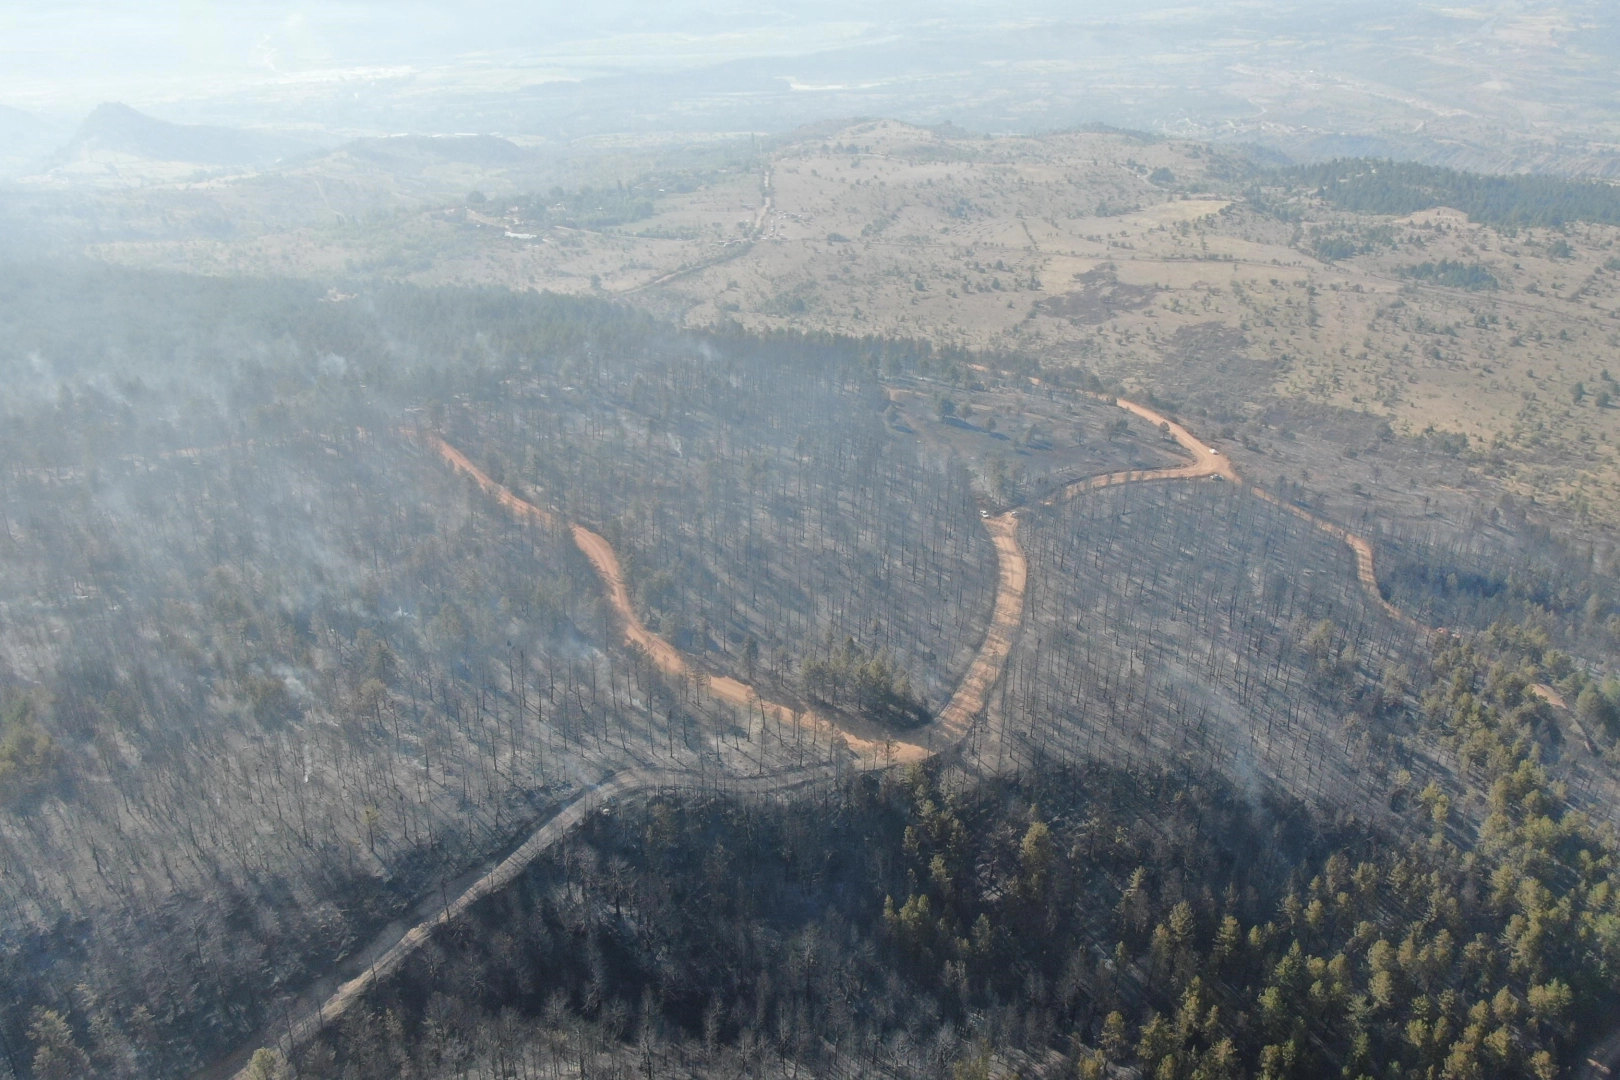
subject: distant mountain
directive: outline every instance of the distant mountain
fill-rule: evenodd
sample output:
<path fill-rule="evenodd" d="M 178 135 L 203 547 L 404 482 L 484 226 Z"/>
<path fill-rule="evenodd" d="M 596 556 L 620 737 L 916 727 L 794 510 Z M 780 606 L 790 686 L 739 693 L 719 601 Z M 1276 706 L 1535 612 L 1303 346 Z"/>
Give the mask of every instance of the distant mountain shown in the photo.
<path fill-rule="evenodd" d="M 500 168 L 520 165 L 532 159 L 532 153 L 505 139 L 490 135 L 467 134 L 430 136 L 405 135 L 355 140 L 342 148 L 351 155 L 394 169 L 406 166 L 439 163 L 451 163 L 490 168 Z"/>
<path fill-rule="evenodd" d="M 123 104 L 109 103 L 98 106 L 86 119 L 70 141 L 53 156 L 51 165 L 61 167 L 110 155 L 156 162 L 173 162 L 216 167 L 262 167 L 313 149 L 311 144 L 286 136 L 213 126 L 181 125 L 153 118 Z"/>

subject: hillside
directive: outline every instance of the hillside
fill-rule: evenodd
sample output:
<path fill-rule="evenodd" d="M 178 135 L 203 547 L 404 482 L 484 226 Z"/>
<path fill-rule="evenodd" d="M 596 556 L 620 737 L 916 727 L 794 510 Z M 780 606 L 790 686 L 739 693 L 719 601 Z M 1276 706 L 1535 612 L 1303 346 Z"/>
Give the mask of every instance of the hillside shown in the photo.
<path fill-rule="evenodd" d="M 846 732 L 901 710 L 933 720 L 983 637 L 996 585 L 996 558 L 961 467 L 920 460 L 870 411 L 834 441 L 819 427 L 876 391 L 850 348 L 672 337 L 667 327 L 610 305 L 486 292 L 395 290 L 335 302 L 294 283 L 207 281 L 35 264 L 0 282 L 7 398 L 0 604 L 12 614 L 0 635 L 0 903 L 5 981 L 25 1007 L 0 1013 L 8 1044 L 27 1045 L 31 1008 L 82 1014 L 74 986 L 119 1009 L 107 1052 L 137 1074 L 189 1072 L 222 1056 L 356 960 L 356 947 L 504 849 L 565 802 L 624 768 L 658 768 L 673 785 L 729 777 L 833 774 L 877 753 Z M 468 446 L 495 474 L 617 537 L 690 486 L 709 526 L 691 537 L 655 527 L 647 547 L 625 544 L 631 588 L 651 621 L 692 658 L 691 674 L 664 671 L 621 640 L 616 614 L 565 522 L 524 523 L 427 449 L 430 427 Z M 778 581 L 782 563 L 736 556 L 733 532 L 762 481 L 793 486 L 751 509 L 767 525 L 805 516 L 771 540 L 797 562 L 812 548 L 821 561 Z M 762 678 L 768 669 L 800 714 L 766 717 L 708 687 L 726 671 Z M 822 636 L 862 671 L 861 694 L 803 680 Z M 773 623 L 751 637 L 744 599 L 774 590 Z M 790 372 L 800 377 L 789 418 L 764 392 Z M 498 403 L 516 386 L 534 395 L 523 427 Z M 877 493 L 908 535 L 905 552 L 881 532 Z M 601 349 L 635 360 L 638 368 L 603 366 Z"/>
<path fill-rule="evenodd" d="M 70 139 L 45 160 L 42 174 L 34 182 L 89 181 L 113 185 L 196 178 L 199 172 L 227 170 L 239 172 L 269 166 L 308 152 L 319 144 L 285 135 L 215 126 L 174 124 L 142 113 L 120 103 L 105 103 L 91 112 Z"/>
<path fill-rule="evenodd" d="M 60 138 L 53 125 L 28 112 L 0 105 L 0 175 L 10 176 L 38 165 L 58 144 Z"/>
<path fill-rule="evenodd" d="M 156 4 L 11 5 L 0 26 L 0 1080 L 1611 1080 L 1620 1068 L 1620 97 L 1620 6 L 1606 0 L 1339 0 L 797 2 Z"/>
<path fill-rule="evenodd" d="M 1595 972 L 1614 962 L 1604 884 L 1554 887 L 1594 936 L 1573 954 L 1542 950 L 1475 880 L 1482 869 L 1436 834 L 1405 847 L 1354 823 L 1318 820 L 1296 805 L 1257 801 L 1193 774 L 1046 766 L 1012 780 L 965 782 L 919 770 L 858 780 L 818 797 L 768 803 L 685 796 L 659 797 L 594 819 L 505 893 L 481 903 L 432 958 L 423 957 L 297 1059 L 302 1076 L 557 1074 L 833 1076 L 1316 1076 L 1440 1068 L 1462 1075 L 1552 1076 L 1558 1052 L 1583 1024 L 1606 1022 L 1615 994 Z M 1534 842 L 1493 864 L 1495 887 L 1537 888 L 1515 868 Z M 1409 829 L 1419 836 L 1441 816 L 1431 794 L 1409 804 Z"/>
<path fill-rule="evenodd" d="M 788 139 L 743 163 L 700 174 L 690 191 L 666 173 L 631 184 L 645 204 L 632 215 L 602 213 L 606 189 L 531 195 L 492 174 L 491 201 L 400 214 L 383 226 L 276 230 L 237 240 L 176 240 L 98 245 L 96 254 L 115 261 L 227 274 L 258 265 L 329 279 L 364 270 L 421 283 L 485 283 L 623 298 L 696 327 L 789 328 L 927 338 L 947 347 L 982 349 L 1104 375 L 1207 421 L 1251 467 L 1319 487 L 1328 498 L 1380 497 L 1348 455 L 1378 444 L 1381 432 L 1449 448 L 1451 481 L 1431 499 L 1497 504 L 1504 498 L 1550 506 L 1567 528 L 1616 521 L 1617 386 L 1606 356 L 1615 341 L 1614 200 L 1607 187 L 1550 180 L 1488 192 L 1462 174 L 1437 170 L 1393 202 L 1323 197 L 1324 172 L 1266 170 L 1229 150 L 1104 131 L 993 140 L 872 121 Z M 575 200 L 594 218 L 555 212 Z M 1502 205 L 1473 220 L 1477 198 Z"/>
<path fill-rule="evenodd" d="M 3 1053 L 13 1076 L 725 1075 L 1082 1076 L 1552 1076 L 1597 1053 L 1619 995 L 1613 833 L 1620 801 L 1620 569 L 1615 562 L 1614 193 L 1604 186 L 1347 160 L 1281 169 L 1209 146 L 1104 130 L 994 139 L 872 120 L 664 155 L 577 148 L 569 162 L 496 137 L 373 139 L 232 176 L 36 200 L 39 230 L 76 254 L 0 269 L 0 961 Z M 237 153 L 230 138 L 105 114 L 86 140 L 113 152 Z"/>
<path fill-rule="evenodd" d="M 1532 868 L 1552 827 L 1587 869 L 1426 919 L 1420 932 L 1343 916 L 1299 945 L 1313 957 L 1415 934 L 1413 949 L 1509 933 L 1555 904 L 1570 913 L 1534 960 L 1508 962 L 1503 1001 L 1537 1001 L 1534 1023 L 1501 1019 L 1518 1065 L 1575 1054 L 1608 994 L 1604 834 L 1585 823 L 1613 816 L 1619 701 L 1602 614 L 1578 597 L 1620 595 L 1610 572 L 1565 558 L 1558 538 L 1506 517 L 1490 564 L 1417 510 L 1379 522 L 1376 544 L 1347 531 L 1331 502 L 1254 475 L 1094 372 L 997 370 L 1002 358 L 899 339 L 683 330 L 621 305 L 495 290 L 383 285 L 347 295 L 300 283 L 198 278 L 77 263 L 22 266 L 0 283 L 7 397 L 2 602 L 12 614 L 0 643 L 4 968 L 21 1006 L 0 1012 L 7 1044 L 35 1048 L 22 1077 L 51 1075 L 53 1054 L 115 1076 L 232 1071 L 268 1044 L 310 1074 L 386 1067 L 364 1025 L 404 1024 L 397 1039 L 437 1039 L 455 1011 L 466 1055 L 487 1052 L 479 1009 L 518 1009 L 613 1056 L 633 1006 L 650 1054 L 688 1061 L 697 1030 L 717 1062 L 754 1052 L 766 1021 L 783 1027 L 781 1060 L 837 1069 L 795 1038 L 897 1038 L 895 1022 L 780 1014 L 767 991 L 752 1023 L 703 975 L 690 993 L 663 982 L 648 1006 L 629 954 L 608 962 L 581 941 L 556 947 L 595 984 L 421 1004 L 422 963 L 454 980 L 476 978 L 477 963 L 445 952 L 496 904 L 509 904 L 601 797 L 648 808 L 664 797 L 858 799 L 918 762 L 990 814 L 999 778 L 1068 770 L 1045 806 L 1125 783 L 1146 822 L 1174 820 L 1189 785 L 1234 792 L 1334 838 L 1288 850 L 1311 866 L 1346 844 L 1393 875 L 1410 847 L 1456 881 L 1508 880 L 1489 866 Z M 918 797 L 946 869 L 930 888 L 890 863 L 873 885 L 823 878 L 799 904 L 833 905 L 890 959 L 881 1003 L 919 994 L 909 1038 L 934 1040 L 941 1060 L 1160 1060 L 1167 1053 L 1274 1055 L 1392 1054 L 1400 1026 L 1449 1018 L 1433 1052 L 1462 1053 L 1494 955 L 1472 954 L 1393 987 L 1374 1050 L 1355 1050 L 1350 983 L 1320 1012 L 1249 1031 L 1268 986 L 1232 987 L 1233 1024 L 1160 1050 L 1149 1008 L 1172 1009 L 1192 977 L 1161 982 L 1150 951 L 1129 991 L 1080 981 L 1057 1012 L 1045 982 L 978 991 L 935 968 L 1032 948 L 996 869 L 948 871 L 959 842 Z M 1305 872 L 1278 870 L 1265 895 L 1233 902 L 1259 973 L 1284 963 L 1270 909 Z M 1080 863 L 1088 894 L 1130 907 L 1126 880 Z M 1112 956 L 1114 932 L 1081 919 L 1066 950 Z M 1225 888 L 1200 865 L 1165 894 L 1164 907 Z M 834 869 L 847 841 L 828 833 L 794 856 Z M 1008 937 L 974 945 L 980 903 Z M 791 983 L 791 960 L 770 955 L 759 978 Z M 1126 934 L 1126 950 L 1156 948 L 1145 921 Z M 1444 605 L 1457 637 L 1419 622 Z M 1394 555 L 1399 572 L 1387 590 L 1373 559 Z M 1018 1034 L 989 1002 L 1018 1000 Z M 1239 843 L 1221 874 L 1248 874 Z"/>

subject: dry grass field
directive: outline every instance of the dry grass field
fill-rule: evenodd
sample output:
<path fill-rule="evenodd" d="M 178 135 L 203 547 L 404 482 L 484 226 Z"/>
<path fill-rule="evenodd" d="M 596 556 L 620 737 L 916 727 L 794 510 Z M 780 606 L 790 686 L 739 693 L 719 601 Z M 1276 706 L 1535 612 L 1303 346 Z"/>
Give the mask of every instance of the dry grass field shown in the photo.
<path fill-rule="evenodd" d="M 1150 392 L 1228 440 L 1250 470 L 1322 488 L 1331 499 L 1391 486 L 1349 457 L 1392 437 L 1424 440 L 1446 451 L 1434 475 L 1411 478 L 1436 504 L 1494 504 L 1505 494 L 1565 510 L 1569 523 L 1615 521 L 1620 513 L 1616 467 L 1620 388 L 1607 355 L 1620 341 L 1620 271 L 1610 269 L 1617 230 L 1599 225 L 1501 231 L 1444 208 L 1398 217 L 1357 216 L 1298 199 L 1288 222 L 1246 200 L 1245 163 L 1222 150 L 1104 131 L 989 139 L 874 120 L 789 139 L 739 165 L 705 169 L 688 191 L 650 191 L 650 216 L 597 229 L 545 223 L 537 200 L 494 189 L 486 202 L 397 212 L 377 221 L 265 231 L 251 237 L 123 241 L 91 247 L 105 260 L 210 272 L 332 277 L 368 272 L 424 284 L 484 284 L 614 297 L 705 327 L 732 321 L 752 330 L 792 329 L 927 338 L 939 345 L 1026 355 L 1048 369 L 1093 372 L 1136 394 Z M 1484 268 L 1495 287 L 1465 287 L 1413 276 L 1413 266 L 1450 263 Z"/>

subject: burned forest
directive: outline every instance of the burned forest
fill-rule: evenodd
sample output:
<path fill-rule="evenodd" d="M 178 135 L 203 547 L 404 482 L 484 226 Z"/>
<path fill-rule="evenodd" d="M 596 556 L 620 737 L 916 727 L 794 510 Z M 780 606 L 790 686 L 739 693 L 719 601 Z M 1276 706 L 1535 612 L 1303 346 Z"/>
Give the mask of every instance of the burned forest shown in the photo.
<path fill-rule="evenodd" d="M 899 336 L 682 326 L 622 302 L 497 288 L 208 277 L 58 259 L 0 270 L 0 1069 L 13 1077 L 494 1078 L 629 1077 L 1552 1077 L 1597 1053 L 1620 1007 L 1620 864 L 1616 864 L 1620 680 L 1611 668 L 1619 581 L 1592 543 L 1509 501 L 1457 514 L 1370 496 L 1353 517 L 1297 479 L 1249 468 L 1217 421 L 1091 367 Z"/>

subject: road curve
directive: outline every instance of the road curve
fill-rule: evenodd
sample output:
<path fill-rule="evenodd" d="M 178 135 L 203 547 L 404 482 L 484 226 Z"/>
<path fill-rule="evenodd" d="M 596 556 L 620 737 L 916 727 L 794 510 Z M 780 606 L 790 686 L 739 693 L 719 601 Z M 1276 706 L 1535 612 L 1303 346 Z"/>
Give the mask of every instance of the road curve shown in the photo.
<path fill-rule="evenodd" d="M 673 645 L 649 630 L 634 608 L 616 552 L 603 536 L 576 522 L 568 525 L 576 545 L 593 565 L 620 625 L 624 642 L 644 653 L 666 675 L 700 679 L 705 693 L 738 708 L 755 709 L 778 723 L 801 725 L 838 736 L 869 766 L 926 759 L 932 751 L 928 745 L 891 737 L 886 731 L 847 717 L 831 718 L 766 699 L 757 689 L 728 676 L 714 676 L 693 667 Z M 554 525 L 554 515 L 525 501 L 487 475 L 458 450 L 435 434 L 421 436 L 454 468 L 464 473 L 519 517 Z M 998 543 L 998 556 L 1015 559 L 1019 565 L 1013 574 L 1019 587 L 1015 601 L 998 594 L 997 611 L 1012 605 L 1011 618 L 1015 627 L 1022 609 L 1023 556 L 1014 539 L 1008 552 L 1005 543 Z M 1007 650 L 1001 649 L 998 657 L 987 660 L 982 646 L 973 668 L 984 679 L 987 664 L 995 669 L 988 682 L 998 675 Z M 1005 580 L 1010 572 L 1003 566 L 1002 575 Z"/>
<path fill-rule="evenodd" d="M 1373 547 L 1370 541 L 1343 526 L 1315 514 L 1272 493 L 1250 485 L 1249 490 L 1262 499 L 1287 510 L 1307 521 L 1317 528 L 1341 540 L 1349 546 L 1355 557 L 1358 579 L 1369 596 L 1388 615 L 1412 628 L 1428 633 L 1430 629 L 1385 599 L 1379 586 L 1375 568 Z"/>
<path fill-rule="evenodd" d="M 967 672 L 950 700 L 934 722 L 947 745 L 955 745 L 967 736 L 975 719 L 983 712 L 991 691 L 999 679 L 1021 623 L 1027 580 L 1027 561 L 1017 538 L 1018 519 L 1015 513 L 1007 512 L 983 520 L 998 553 L 998 587 L 991 619 L 984 638 Z"/>
<path fill-rule="evenodd" d="M 1022 621 L 1028 564 L 1017 538 L 1018 513 L 1010 511 L 983 519 L 998 554 L 998 588 L 991 619 L 975 657 L 949 702 L 927 729 L 928 745 L 894 738 L 879 730 L 860 731 L 846 719 L 838 723 L 763 698 L 756 689 L 730 677 L 700 675 L 710 695 L 739 707 L 754 708 L 780 722 L 832 728 L 869 767 L 920 760 L 959 744 L 968 734 L 1000 677 Z M 459 916 L 479 900 L 510 884 L 526 867 L 568 833 L 602 802 L 663 784 L 678 784 L 695 778 L 685 771 L 640 769 L 618 773 L 581 793 L 527 838 L 518 848 L 428 919 L 409 929 L 358 975 L 348 981 L 277 1040 L 287 1055 L 339 1018 L 379 980 L 393 973 L 442 926 Z M 627 644 L 640 650 L 667 674 L 691 677 L 695 672 L 676 648 L 649 630 L 635 612 L 616 553 L 605 538 L 578 523 L 568 523 L 572 538 L 597 572 Z M 1131 470 L 1075 481 L 1043 504 L 1052 505 L 1086 492 L 1127 483 L 1218 478 L 1244 484 L 1229 459 L 1193 436 L 1185 427 L 1149 407 L 1123 399 L 1113 399 L 1118 406 L 1168 432 L 1192 457 L 1190 464 L 1155 470 Z M 417 436 L 519 518 L 555 528 L 557 516 L 523 499 L 488 476 L 456 448 L 435 434 L 419 432 Z M 1417 623 L 1384 600 L 1377 586 L 1371 543 L 1351 531 L 1253 486 L 1244 485 L 1258 496 L 1285 508 L 1348 544 L 1355 554 L 1359 581 L 1382 608 L 1405 623 Z M 801 770 L 783 771 L 760 777 L 704 781 L 729 790 L 781 791 L 806 783 L 811 778 Z M 234 1078 L 248 1080 L 246 1066 Z"/>
<path fill-rule="evenodd" d="M 1167 431 L 1181 447 L 1193 455 L 1193 461 L 1187 465 L 1168 469 L 1118 472 L 1081 480 L 1067 486 L 1047 501 L 1048 505 L 1088 491 L 1124 483 L 1157 480 L 1219 478 L 1242 486 L 1257 497 L 1289 511 L 1318 529 L 1342 541 L 1350 548 L 1355 560 L 1358 580 L 1367 594 L 1387 615 L 1415 630 L 1429 634 L 1430 629 L 1385 599 L 1378 584 L 1372 542 L 1343 526 L 1245 481 L 1228 458 L 1192 435 L 1185 427 L 1147 406 L 1123 399 L 1112 399 L 1121 408 Z"/>
<path fill-rule="evenodd" d="M 1194 458 L 1189 464 L 1149 470 L 1125 470 L 1081 479 L 1066 485 L 1042 504 L 1050 506 L 1081 494 L 1107 487 L 1136 482 L 1191 480 L 1219 477 L 1235 482 L 1241 482 L 1229 459 L 1197 439 L 1181 425 L 1145 406 L 1122 399 L 1105 399 L 1167 431 Z"/>

